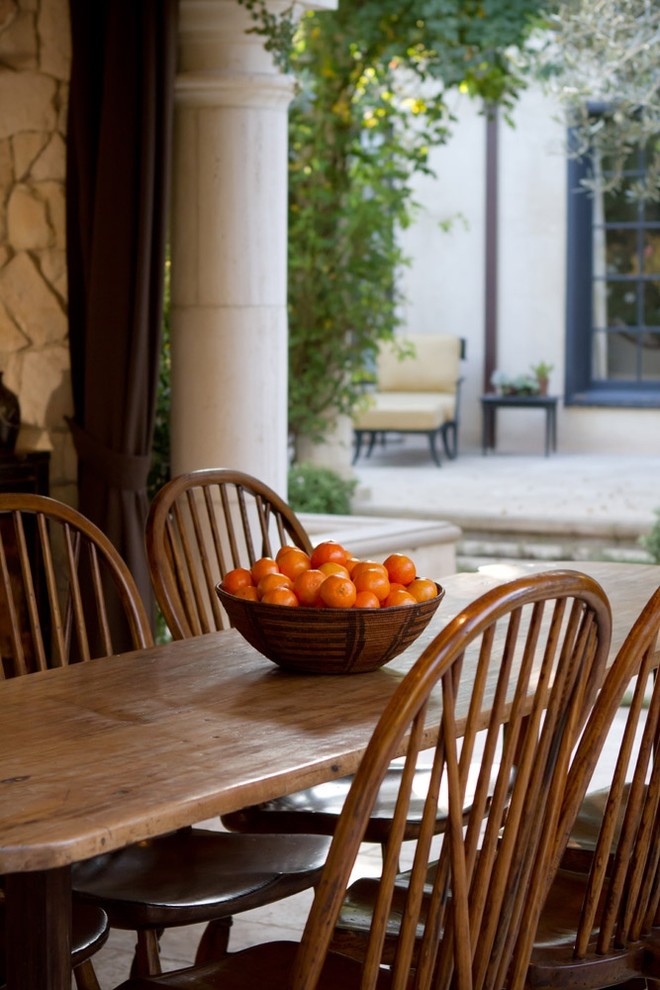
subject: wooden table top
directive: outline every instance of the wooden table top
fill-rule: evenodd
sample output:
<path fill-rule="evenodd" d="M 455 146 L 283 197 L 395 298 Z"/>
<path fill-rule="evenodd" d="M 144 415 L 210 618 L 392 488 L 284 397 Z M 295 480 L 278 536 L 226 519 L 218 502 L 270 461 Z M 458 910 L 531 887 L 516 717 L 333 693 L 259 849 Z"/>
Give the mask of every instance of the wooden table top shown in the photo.
<path fill-rule="evenodd" d="M 449 619 L 481 593 L 527 569 L 519 564 L 516 571 L 460 574 L 442 580 L 447 592 L 430 626 L 411 648 L 384 668 L 369 674 L 331 677 L 285 673 L 260 655 L 232 630 L 0 683 L 2 718 L 0 726 L 0 873 L 53 869 L 104 851 L 355 770 L 385 702 L 428 642 Z M 612 602 L 615 623 L 612 657 L 640 610 L 660 582 L 660 567 L 643 565 L 571 564 L 571 568 L 585 570 L 601 582 Z M 533 565 L 536 570 L 551 569 L 546 565 Z"/>

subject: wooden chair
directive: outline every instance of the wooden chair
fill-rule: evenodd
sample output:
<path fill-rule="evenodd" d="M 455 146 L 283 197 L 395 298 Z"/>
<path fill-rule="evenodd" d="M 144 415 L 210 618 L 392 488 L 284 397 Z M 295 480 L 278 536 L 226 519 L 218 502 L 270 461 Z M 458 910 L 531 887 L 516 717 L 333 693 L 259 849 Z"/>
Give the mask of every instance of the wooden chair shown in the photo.
<path fill-rule="evenodd" d="M 146 546 L 152 582 L 158 604 L 175 639 L 183 639 L 226 628 L 226 619 L 215 590 L 216 584 L 234 567 L 251 565 L 261 556 L 273 556 L 282 545 L 296 545 L 310 554 L 311 545 L 304 528 L 286 502 L 271 489 L 254 477 L 240 472 L 222 469 L 207 469 L 181 475 L 166 483 L 153 499 L 146 525 Z"/>
<path fill-rule="evenodd" d="M 138 932 L 134 973 L 160 973 L 158 934 L 163 929 L 208 921 L 196 958 L 209 960 L 226 951 L 232 915 L 308 889 L 318 879 L 330 841 L 317 836 L 262 836 L 231 834 L 200 828 L 188 828 L 76 864 L 71 872 L 75 896 L 106 911 L 112 927 Z M 9 677 L 113 654 L 115 650 L 115 617 L 125 617 L 135 649 L 152 646 L 152 636 L 143 604 L 130 572 L 112 544 L 99 529 L 75 510 L 43 495 L 0 495 L 0 614 L 8 615 L 8 641 L 1 649 Z"/>
<path fill-rule="evenodd" d="M 644 698 L 660 624 L 660 588 L 648 602 L 619 652 L 595 704 L 570 767 L 564 803 L 557 830 L 558 842 L 548 870 L 553 878 L 536 930 L 531 924 L 524 929 L 529 951 L 520 953 L 517 970 L 509 974 L 507 985 L 525 985 L 531 990 L 565 988 L 592 990 L 649 976 L 649 947 L 645 940 L 657 919 L 660 894 L 657 839 L 658 832 L 659 766 L 654 763 L 659 731 L 660 687 L 656 681 L 642 735 L 640 724 L 645 702 Z M 376 885 L 371 880 L 359 880 L 350 888 L 340 916 L 333 947 L 358 957 L 364 952 L 377 894 Z M 606 734 L 632 681 L 635 687 L 613 776 L 606 797 L 591 795 L 580 804 L 595 766 Z M 389 920 L 389 936 L 394 944 L 401 924 L 394 914 Z M 601 806 L 600 825 L 592 839 L 593 809 Z M 397 887 L 404 891 L 410 882 L 409 872 L 398 876 Z M 571 833 L 567 850 L 563 839 Z M 633 762 L 636 737 L 638 752 Z"/>
<path fill-rule="evenodd" d="M 100 986 L 94 970 L 91 958 L 107 942 L 109 927 L 107 915 L 102 910 L 91 905 L 76 903 L 72 905 L 72 968 L 77 987 L 81 990 L 100 990 Z M 2 902 L 2 894 L 0 890 L 0 990 L 6 986 L 5 943 L 5 925 L 4 906 Z M 11 932 L 9 938 L 20 938 L 21 933 Z"/>
<path fill-rule="evenodd" d="M 593 765 L 592 745 L 599 715 L 608 720 L 612 714 L 606 707 L 631 688 L 631 699 L 619 750 L 608 789 L 588 795 L 579 810 L 560 869 L 555 878 L 537 930 L 526 983 L 530 988 L 553 987 L 593 990 L 635 980 L 660 978 L 660 953 L 656 950 L 660 910 L 660 761 L 657 754 L 660 741 L 660 681 L 657 677 L 648 696 L 660 623 L 660 587 L 642 611 L 622 647 L 609 679 L 619 678 L 610 700 L 604 688 L 579 748 L 571 772 L 582 776 L 584 764 Z M 578 794 L 566 814 L 571 819 L 577 803 Z"/>
<path fill-rule="evenodd" d="M 227 469 L 204 469 L 176 477 L 162 487 L 153 500 L 146 525 L 146 547 L 153 587 L 159 605 L 174 638 L 181 639 L 224 628 L 226 620 L 214 587 L 232 567 L 252 565 L 262 555 L 274 556 L 280 546 L 291 543 L 311 553 L 310 539 L 295 513 L 275 492 L 253 476 Z M 332 835 L 353 777 L 346 777 L 222 816 L 223 825 L 236 832 Z M 383 781 L 379 799 L 369 821 L 364 841 L 384 845 L 389 835 L 401 770 L 394 764 Z M 413 795 L 408 815 L 405 838 L 412 839 L 418 834 L 424 799 Z M 422 793 L 426 770 L 419 768 L 416 793 Z M 435 831 L 445 828 L 445 815 L 440 812 Z"/>
<path fill-rule="evenodd" d="M 300 942 L 277 942 L 254 946 L 212 965 L 126 983 L 120 990 L 155 990 L 160 987 L 194 990 L 253 990 L 329 990 L 357 988 L 500 990 L 513 964 L 526 965 L 530 949 L 524 943 L 525 929 L 535 925 L 551 878 L 548 870 L 561 843 L 558 828 L 571 755 L 602 674 L 610 642 L 610 612 L 605 594 L 594 581 L 573 571 L 528 576 L 488 592 L 447 624 L 421 656 L 390 700 L 368 745 L 338 823 L 331 850 Z M 383 778 L 393 758 L 404 752 L 406 760 L 382 875 L 378 882 L 378 903 L 364 953 L 356 960 L 330 948 L 356 855 Z M 431 744 L 435 747 L 431 779 L 408 886 L 400 892 L 394 886 L 418 753 Z M 464 825 L 464 796 L 479 737 L 482 741 L 474 806 Z M 448 807 L 448 822 L 439 853 L 434 849 L 434 823 L 441 794 Z M 387 922 L 394 903 L 401 919 L 395 941 L 387 940 Z M 473 673 L 468 684 L 463 674 L 468 667 Z"/>
<path fill-rule="evenodd" d="M 603 824 L 603 817 L 611 796 L 611 783 L 604 787 L 589 791 L 578 812 L 562 862 L 565 868 L 581 873 L 586 873 L 590 871 Z M 619 779 L 621 794 L 618 804 L 618 813 L 621 820 L 628 803 L 635 770 L 632 754 L 639 749 L 632 744 L 633 733 L 641 731 L 640 725 L 644 718 L 644 711 L 652 705 L 647 693 L 657 691 L 657 685 L 646 686 L 647 696 L 638 696 L 633 693 L 633 686 L 643 686 L 644 676 L 643 670 L 629 689 L 630 699 L 641 701 L 641 710 L 630 703 L 622 743 L 622 749 L 618 757 L 621 762 L 619 774 L 624 774 L 623 782 Z M 660 630 L 660 587 L 653 594 L 632 628 L 626 642 L 626 650 L 643 650 L 648 639 L 651 647 Z M 619 819 L 615 829 L 616 837 L 620 832 L 622 823 Z M 623 764 L 625 751 L 629 753 L 627 769 Z M 652 679 L 657 680 L 657 671 L 653 671 Z M 642 750 L 639 758 L 645 758 Z"/>
<path fill-rule="evenodd" d="M 411 349 L 412 353 L 402 358 L 394 344 L 388 341 L 381 343 L 376 364 L 376 385 L 369 395 L 370 405 L 355 414 L 353 421 L 355 441 L 354 464 L 361 453 L 363 440 L 368 437 L 367 456 L 371 455 L 378 436 L 384 441 L 387 433 L 422 434 L 427 436 L 432 457 L 439 467 L 441 463 L 437 440 L 442 439 L 445 455 L 452 460 L 458 453 L 458 439 L 461 377 L 460 362 L 465 356 L 465 340 L 455 335 L 442 333 L 406 334 L 396 342 Z"/>

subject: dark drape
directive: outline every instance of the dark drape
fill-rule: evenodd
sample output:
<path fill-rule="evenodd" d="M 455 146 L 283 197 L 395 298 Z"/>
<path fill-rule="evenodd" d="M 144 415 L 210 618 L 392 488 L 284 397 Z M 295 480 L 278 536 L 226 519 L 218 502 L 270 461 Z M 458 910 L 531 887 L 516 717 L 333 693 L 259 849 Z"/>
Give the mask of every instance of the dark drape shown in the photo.
<path fill-rule="evenodd" d="M 72 59 L 67 148 L 67 246 L 70 344 L 75 418 L 70 422 L 78 457 L 79 508 L 107 534 L 127 562 L 147 602 L 151 596 L 143 544 L 144 523 L 148 506 L 146 488 L 153 432 L 161 330 L 176 42 L 177 0 L 70 0 Z"/>

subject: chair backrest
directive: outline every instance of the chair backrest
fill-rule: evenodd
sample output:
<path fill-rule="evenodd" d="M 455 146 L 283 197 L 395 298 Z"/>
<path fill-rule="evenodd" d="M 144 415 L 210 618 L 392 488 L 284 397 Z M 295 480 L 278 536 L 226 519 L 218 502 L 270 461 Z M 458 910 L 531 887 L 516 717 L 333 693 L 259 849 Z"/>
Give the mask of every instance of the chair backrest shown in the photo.
<path fill-rule="evenodd" d="M 377 361 L 377 387 L 380 392 L 405 391 L 456 393 L 460 376 L 461 338 L 453 334 L 435 333 L 431 334 L 409 334 L 397 338 L 397 345 L 391 342 L 385 342 L 380 346 Z M 399 348 L 410 344 L 414 352 L 412 356 L 400 357 Z"/>
<path fill-rule="evenodd" d="M 324 960 L 362 837 L 382 780 L 391 760 L 405 753 L 405 763 L 363 967 L 362 990 L 375 986 L 393 897 L 402 836 L 419 751 L 436 746 L 409 885 L 396 896 L 399 921 L 391 988 L 500 990 L 517 951 L 521 932 L 537 916 L 547 888 L 549 856 L 553 855 L 570 758 L 602 677 L 610 643 L 611 621 L 608 600 L 597 582 L 574 571 L 558 571 L 524 577 L 486 593 L 448 623 L 423 653 L 397 689 L 377 725 L 343 809 L 304 932 L 295 967 L 294 990 L 313 990 Z M 438 858 L 432 843 L 440 791 L 448 809 L 448 823 Z M 479 770 L 469 814 L 464 817 L 465 793 L 476 762 Z M 413 958 L 416 962 L 415 983 L 408 983 Z M 427 869 L 434 859 L 438 862 L 431 880 Z"/>
<path fill-rule="evenodd" d="M 52 498 L 30 494 L 1 494 L 0 499 L 0 649 L 2 656 L 0 676 L 15 676 L 118 652 L 118 637 L 128 635 L 135 649 L 152 645 L 153 640 L 146 612 L 133 578 L 121 556 L 102 531 L 76 510 Z"/>
<path fill-rule="evenodd" d="M 591 714 L 571 768 L 561 828 L 567 836 L 581 800 L 581 781 L 590 776 L 596 764 L 597 750 L 594 743 L 601 735 L 601 725 L 610 723 L 626 691 L 629 695 L 629 707 L 595 843 L 587 852 L 589 866 L 572 953 L 561 960 L 564 965 L 583 962 L 596 971 L 595 962 L 610 954 L 619 973 L 603 973 L 606 983 L 614 982 L 623 970 L 624 953 L 658 925 L 660 897 L 660 757 L 660 681 L 654 668 L 660 624 L 660 587 L 645 606 L 620 649 Z M 535 970 L 548 964 L 557 986 L 563 985 L 551 950 L 532 960 Z M 565 913 L 558 905 L 558 921 L 562 935 L 568 929 Z M 605 985 L 590 982 L 588 977 L 571 985 Z M 576 857 L 571 856 L 569 869 L 575 869 Z"/>
<path fill-rule="evenodd" d="M 226 620 L 214 587 L 231 568 L 250 565 L 263 556 L 273 556 L 282 545 L 292 544 L 311 553 L 311 544 L 303 526 L 285 501 L 266 485 L 250 475 L 227 469 L 206 469 L 178 476 L 164 485 L 156 495 L 151 505 L 145 532 L 147 554 L 154 591 L 165 620 L 175 638 L 185 638 L 224 628 Z"/>

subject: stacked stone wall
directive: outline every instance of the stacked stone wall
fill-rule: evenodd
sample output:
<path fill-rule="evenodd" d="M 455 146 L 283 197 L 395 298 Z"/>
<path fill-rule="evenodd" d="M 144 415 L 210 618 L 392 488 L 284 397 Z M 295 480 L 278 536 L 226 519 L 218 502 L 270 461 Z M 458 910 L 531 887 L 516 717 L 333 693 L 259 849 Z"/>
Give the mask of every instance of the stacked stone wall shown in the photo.
<path fill-rule="evenodd" d="M 76 457 L 65 417 L 72 414 L 70 366 L 68 339 L 65 225 L 65 146 L 70 56 L 68 0 L 0 0 L 0 370 L 4 371 L 4 383 L 19 395 L 22 423 L 18 448 L 51 450 L 51 494 L 73 504 L 75 500 Z"/>

